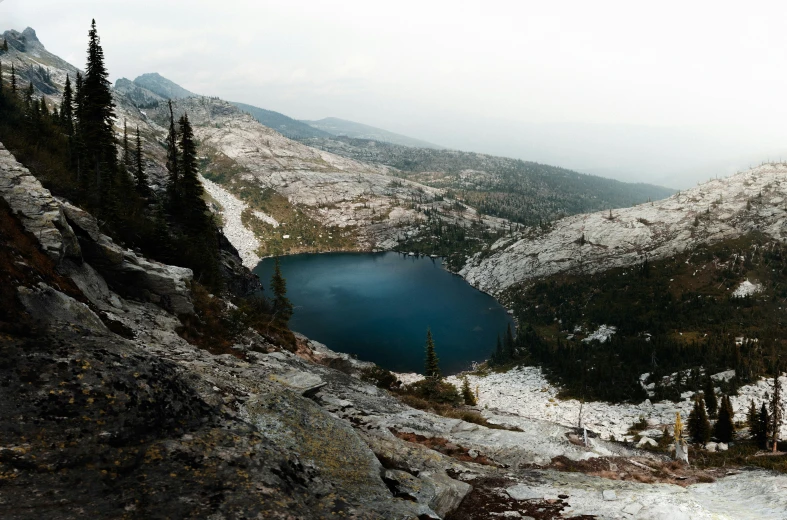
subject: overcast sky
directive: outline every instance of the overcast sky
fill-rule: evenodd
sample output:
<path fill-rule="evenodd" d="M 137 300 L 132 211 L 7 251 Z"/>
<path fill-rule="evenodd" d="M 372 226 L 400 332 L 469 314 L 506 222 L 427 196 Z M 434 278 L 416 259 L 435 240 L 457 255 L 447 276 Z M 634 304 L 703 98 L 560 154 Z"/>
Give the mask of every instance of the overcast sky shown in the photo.
<path fill-rule="evenodd" d="M 0 29 L 33 27 L 48 50 L 83 67 L 89 21 L 95 16 L 113 80 L 156 71 L 194 92 L 245 102 L 302 119 L 338 117 L 377 126 L 450 147 L 520 157 L 628 180 L 640 180 L 684 188 L 705 179 L 787 154 L 787 2 L 715 2 L 495 1 L 436 1 L 220 0 L 5 0 L 0 3 Z"/>

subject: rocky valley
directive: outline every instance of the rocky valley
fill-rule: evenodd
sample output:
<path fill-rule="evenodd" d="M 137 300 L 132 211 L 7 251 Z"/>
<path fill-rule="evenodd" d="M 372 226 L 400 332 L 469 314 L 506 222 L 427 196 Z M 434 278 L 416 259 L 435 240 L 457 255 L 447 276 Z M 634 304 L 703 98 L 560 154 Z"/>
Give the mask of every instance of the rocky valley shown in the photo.
<path fill-rule="evenodd" d="M 311 135 L 291 140 L 228 101 L 192 94 L 156 74 L 117 82 L 113 91 L 116 139 L 123 142 L 123 127 L 139 131 L 139 162 L 148 176 L 138 214 L 112 222 L 118 211 L 78 164 L 76 181 L 62 181 L 52 155 L 31 148 L 0 120 L 0 134 L 17 144 L 0 150 L 0 518 L 274 518 L 487 519 L 492 518 L 783 519 L 787 510 L 787 482 L 782 453 L 747 452 L 745 415 L 750 403 L 767 401 L 781 379 L 765 378 L 780 349 L 784 228 L 787 165 L 769 164 L 650 202 L 646 193 L 670 194 L 656 187 L 616 185 L 616 198 L 598 202 L 577 194 L 598 181 L 561 169 L 565 189 L 559 194 L 549 168 L 533 163 L 508 178 L 509 160 L 480 155 L 464 167 L 455 166 L 464 153 L 413 148 L 419 167 L 401 165 L 406 146 Z M 454 395 L 466 384 L 476 404 L 429 402 L 417 394 L 422 375 L 393 374 L 290 331 L 254 303 L 260 282 L 249 271 L 262 257 L 303 252 L 401 250 L 433 255 L 451 248 L 457 260 L 449 265 L 470 283 L 508 304 L 520 325 L 514 350 L 471 372 L 443 378 Z M 189 220 L 169 223 L 158 199 L 170 189 L 169 100 L 176 115 L 188 113 L 197 147 L 193 157 L 217 233 L 201 251 L 215 257 L 218 284 L 173 261 L 176 251 L 139 245 L 124 223 L 142 221 L 161 242 L 189 233 Z M 537 362 L 551 349 L 574 360 L 616 347 L 623 351 L 634 342 L 652 368 L 636 373 L 636 393 L 608 402 L 576 395 L 575 387 L 559 384 L 562 365 Z M 9 95 L 7 68 L 13 62 L 20 83 L 33 85 L 31 97 L 61 108 L 67 76 L 74 82 L 78 70 L 45 50 L 33 29 L 3 33 L 10 49 L 1 53 L 3 96 Z M 677 411 L 688 418 L 701 379 L 730 398 L 740 437 L 731 443 L 693 443 L 690 467 L 671 458 L 668 444 Z M 540 224 L 484 211 L 478 202 L 512 186 L 513 178 L 530 201 L 551 193 L 549 218 Z M 627 323 L 629 315 L 607 303 L 605 287 L 629 295 L 653 289 L 634 303 L 675 305 L 660 312 L 693 317 L 679 326 L 660 315 L 647 322 Z M 95 190 L 99 202 L 74 203 L 75 187 Z M 666 348 L 649 357 L 661 340 L 674 342 L 683 357 L 671 359 Z M 708 334 L 739 353 L 717 356 Z M 22 102 L 0 102 L 0 116 L 15 115 Z M 690 314 L 706 308 L 699 295 L 718 313 Z M 764 364 L 743 363 L 746 351 Z M 698 365 L 689 348 L 708 357 Z M 776 436 L 787 433 L 784 414 Z M 622 208 L 626 196 L 641 204 Z"/>

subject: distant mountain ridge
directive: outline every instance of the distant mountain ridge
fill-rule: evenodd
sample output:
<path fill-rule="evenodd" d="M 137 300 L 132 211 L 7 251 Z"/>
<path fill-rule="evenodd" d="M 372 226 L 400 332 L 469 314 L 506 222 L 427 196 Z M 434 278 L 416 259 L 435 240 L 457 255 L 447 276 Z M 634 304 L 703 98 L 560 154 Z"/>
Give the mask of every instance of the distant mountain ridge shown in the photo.
<path fill-rule="evenodd" d="M 164 77 L 157 73 L 146 73 L 133 80 L 134 84 L 147 90 L 165 99 L 170 99 L 175 100 L 198 96 L 198 94 L 191 92 L 172 81 Z"/>
<path fill-rule="evenodd" d="M 277 131 L 286 137 L 293 139 L 324 138 L 331 138 L 335 135 L 319 129 L 275 111 L 263 109 L 255 106 L 237 102 L 230 102 L 241 110 L 248 113 L 262 124 Z"/>
<path fill-rule="evenodd" d="M 344 136 L 352 138 L 364 139 L 410 147 L 421 148 L 444 149 L 444 147 L 425 141 L 413 138 L 364 124 L 333 117 L 330 117 L 315 121 L 304 120 L 302 122 L 335 136 Z"/>

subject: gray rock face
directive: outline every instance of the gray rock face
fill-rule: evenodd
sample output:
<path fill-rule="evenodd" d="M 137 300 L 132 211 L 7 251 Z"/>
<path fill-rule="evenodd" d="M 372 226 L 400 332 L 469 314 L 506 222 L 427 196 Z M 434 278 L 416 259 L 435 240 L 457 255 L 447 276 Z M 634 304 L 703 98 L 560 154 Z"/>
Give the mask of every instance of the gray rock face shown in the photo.
<path fill-rule="evenodd" d="M 507 488 L 506 492 L 509 496 L 515 500 L 534 500 L 543 498 L 543 494 L 542 494 L 526 485 L 522 484 L 518 484 L 518 485 Z"/>
<path fill-rule="evenodd" d="M 78 258 L 80 254 L 79 244 L 73 231 L 66 220 L 61 206 L 30 172 L 23 166 L 0 144 L 0 194 L 20 220 L 27 231 L 37 238 L 45 252 L 58 262 L 65 258 Z"/>
<path fill-rule="evenodd" d="M 419 475 L 419 479 L 434 487 L 434 495 L 429 502 L 429 506 L 441 516 L 445 516 L 448 513 L 456 509 L 472 488 L 469 484 L 451 478 L 443 472 L 424 472 Z"/>
<path fill-rule="evenodd" d="M 194 312 L 188 285 L 192 278 L 191 270 L 150 261 L 120 247 L 100 231 L 98 223 L 94 217 L 80 208 L 54 198 L 49 191 L 0 144 L 0 194 L 25 227 L 39 242 L 42 249 L 61 266 L 68 260 L 73 265 L 85 261 L 101 274 L 106 283 L 116 292 L 122 295 L 156 303 L 174 314 L 190 314 Z"/>
<path fill-rule="evenodd" d="M 88 330 L 95 331 L 106 331 L 106 327 L 98 316 L 87 306 L 41 282 L 37 288 L 19 287 L 17 291 L 18 296 L 28 313 L 46 326 L 53 326 L 59 324 L 71 324 L 84 327 Z"/>

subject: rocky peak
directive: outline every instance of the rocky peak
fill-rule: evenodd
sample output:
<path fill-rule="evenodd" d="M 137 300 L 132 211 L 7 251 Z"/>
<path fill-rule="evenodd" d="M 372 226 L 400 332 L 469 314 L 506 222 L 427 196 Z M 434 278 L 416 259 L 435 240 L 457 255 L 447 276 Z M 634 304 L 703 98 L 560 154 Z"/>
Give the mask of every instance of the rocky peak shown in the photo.
<path fill-rule="evenodd" d="M 197 96 L 197 95 L 185 89 L 179 85 L 157 73 L 146 73 L 136 78 L 133 83 L 154 93 L 163 98 L 177 100 Z"/>
<path fill-rule="evenodd" d="M 22 37 L 23 36 L 30 42 L 36 42 L 40 43 L 40 41 L 37 37 L 36 31 L 32 28 L 31 27 L 27 27 L 22 33 Z"/>

